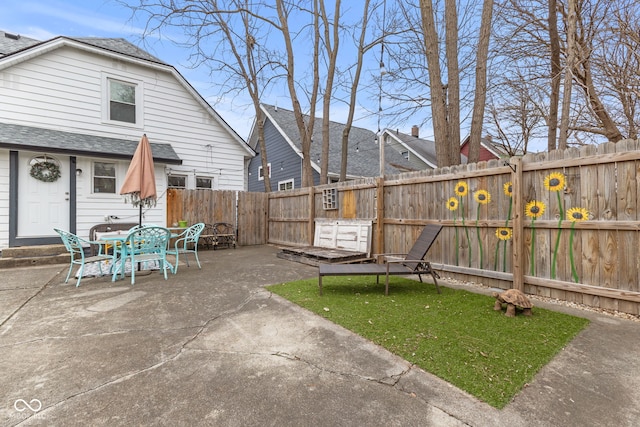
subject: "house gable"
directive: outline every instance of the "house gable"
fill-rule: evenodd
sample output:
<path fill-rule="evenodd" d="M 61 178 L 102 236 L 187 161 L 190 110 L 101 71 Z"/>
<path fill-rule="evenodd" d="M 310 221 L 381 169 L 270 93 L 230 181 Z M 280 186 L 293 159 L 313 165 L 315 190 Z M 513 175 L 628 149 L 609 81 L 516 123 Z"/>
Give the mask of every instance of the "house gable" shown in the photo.
<path fill-rule="evenodd" d="M 287 164 L 292 161 L 291 152 L 297 155 L 296 166 L 301 170 L 302 149 L 294 114 L 291 110 L 265 104 L 261 106 L 266 117 L 265 126 L 265 136 L 267 136 L 266 124 L 270 123 L 273 128 L 272 144 L 267 149 L 269 162 L 274 166 L 283 164 L 286 170 Z M 347 179 L 375 176 L 379 175 L 380 152 L 376 134 L 364 128 L 352 127 L 349 135 Z M 330 142 L 328 175 L 330 179 L 337 179 L 340 174 L 342 143 L 342 135 L 345 125 L 334 121 L 330 121 L 329 128 Z M 312 168 L 314 169 L 314 183 L 319 183 L 320 163 L 322 147 L 322 118 L 316 118 L 314 125 L 313 141 L 310 152 Z M 385 173 L 392 174 L 415 170 L 401 155 L 393 150 L 386 150 L 385 155 Z M 270 148 L 276 144 L 287 145 L 290 149 L 288 156 L 281 157 L 283 148 Z M 255 123 L 249 140 L 253 145 L 257 144 L 256 129 Z M 264 187 L 256 188 L 253 184 L 254 178 L 252 174 L 249 178 L 249 189 L 254 188 L 258 191 L 263 191 Z M 251 163 L 260 162 L 256 157 Z M 256 167 L 251 167 L 251 174 Z M 272 169 L 272 180 L 274 171 Z"/>

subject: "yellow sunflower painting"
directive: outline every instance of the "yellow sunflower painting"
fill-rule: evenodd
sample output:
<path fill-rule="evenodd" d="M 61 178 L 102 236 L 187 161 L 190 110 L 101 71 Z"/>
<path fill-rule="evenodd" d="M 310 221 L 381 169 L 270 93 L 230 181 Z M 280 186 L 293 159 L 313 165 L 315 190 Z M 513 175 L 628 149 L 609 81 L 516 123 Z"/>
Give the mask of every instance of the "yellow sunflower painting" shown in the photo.
<path fill-rule="evenodd" d="M 479 190 L 474 193 L 474 199 L 480 204 L 486 205 L 487 204 L 491 201 L 491 196 L 489 192 L 485 190 Z"/>
<path fill-rule="evenodd" d="M 447 209 L 449 209 L 451 211 L 455 211 L 457 210 L 459 205 L 458 200 L 458 199 L 454 197 L 450 197 L 447 202 Z"/>
<path fill-rule="evenodd" d="M 566 219 L 570 221 L 576 222 L 577 221 L 584 221 L 588 220 L 589 214 L 588 210 L 584 208 L 579 207 L 579 208 L 575 207 L 567 210 L 566 215 Z"/>
<path fill-rule="evenodd" d="M 512 229 L 507 227 L 499 227 L 501 228 L 497 228 L 495 233 L 497 238 L 500 240 L 505 241 L 510 240 L 512 237 Z"/>
<path fill-rule="evenodd" d="M 574 253 L 573 249 L 574 243 L 575 223 L 588 220 L 590 214 L 588 210 L 584 208 L 580 207 L 575 207 L 567 210 L 566 215 L 567 220 L 572 222 L 571 226 L 569 244 L 569 253 L 571 268 L 571 272 L 573 280 L 577 283 L 580 281 L 578 276 L 574 258 Z"/>
<path fill-rule="evenodd" d="M 544 214 L 546 207 L 545 203 L 540 201 L 532 200 L 526 204 L 525 209 L 525 215 L 533 220 L 540 218 Z"/>
<path fill-rule="evenodd" d="M 513 185 L 511 181 L 507 182 L 503 185 L 504 194 L 509 197 L 512 197 L 513 195 Z"/>
<path fill-rule="evenodd" d="M 467 195 L 468 191 L 468 184 L 464 181 L 459 181 L 456 185 L 454 190 L 457 197 L 464 197 Z"/>
<path fill-rule="evenodd" d="M 544 185 L 547 190 L 554 192 L 558 192 L 564 190 L 565 184 L 565 175 L 561 173 L 557 172 L 553 172 L 545 177 L 544 181 Z"/>

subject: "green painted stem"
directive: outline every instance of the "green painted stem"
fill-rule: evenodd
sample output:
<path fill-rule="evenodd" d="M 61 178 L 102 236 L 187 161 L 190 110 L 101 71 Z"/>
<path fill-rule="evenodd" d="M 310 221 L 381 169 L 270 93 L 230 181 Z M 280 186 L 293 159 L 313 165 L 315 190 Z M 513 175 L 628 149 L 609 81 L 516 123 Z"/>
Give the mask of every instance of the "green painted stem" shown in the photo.
<path fill-rule="evenodd" d="M 467 226 L 465 225 L 464 206 L 463 200 L 461 196 L 460 199 L 460 203 L 462 216 L 461 220 L 464 228 L 467 240 L 468 246 L 468 266 L 470 269 L 471 265 L 471 248 L 469 234 Z"/>
<path fill-rule="evenodd" d="M 511 196 L 510 199 L 508 214 L 507 219 L 505 222 L 505 227 L 508 227 L 508 224 L 511 219 L 512 209 L 513 203 L 513 199 Z M 507 242 L 505 239 L 503 249 L 503 272 L 506 272 L 506 258 L 507 246 Z"/>
<path fill-rule="evenodd" d="M 479 203 L 477 208 L 476 225 L 476 229 L 479 248 L 480 259 L 480 263 L 479 268 L 484 268 L 483 259 L 483 247 L 479 225 L 480 205 Z"/>
<path fill-rule="evenodd" d="M 530 275 L 533 276 L 535 275 L 535 226 L 534 221 L 535 223 L 535 218 L 532 218 L 532 225 L 531 223 L 532 231 L 531 247 L 530 260 Z"/>
<path fill-rule="evenodd" d="M 571 268 L 572 275 L 574 282 L 578 283 L 579 279 L 577 273 L 574 260 L 573 248 L 573 244 L 574 232 L 575 221 L 573 221 L 571 226 L 570 237 L 570 244 L 569 249 Z"/>
<path fill-rule="evenodd" d="M 551 269 L 551 279 L 555 279 L 556 275 L 557 253 L 558 253 L 559 245 L 562 229 L 561 227 L 563 219 L 564 211 L 562 204 L 560 193 L 559 191 L 556 192 L 558 200 L 559 212 L 560 212 L 558 226 L 558 233 L 556 237 L 555 247 L 553 257 Z"/>

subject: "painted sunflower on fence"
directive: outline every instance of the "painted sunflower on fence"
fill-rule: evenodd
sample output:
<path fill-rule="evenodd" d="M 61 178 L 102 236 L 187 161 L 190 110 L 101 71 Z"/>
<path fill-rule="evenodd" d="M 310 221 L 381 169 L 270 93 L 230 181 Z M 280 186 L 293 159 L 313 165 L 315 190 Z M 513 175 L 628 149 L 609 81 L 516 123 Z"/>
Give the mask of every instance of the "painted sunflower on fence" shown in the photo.
<path fill-rule="evenodd" d="M 566 215 L 566 219 L 572 222 L 571 226 L 569 247 L 571 270 L 573 280 L 577 283 L 579 280 L 576 269 L 575 265 L 573 249 L 573 242 L 576 222 L 584 221 L 588 220 L 589 215 L 589 211 L 587 209 L 579 207 L 580 208 L 575 207 L 567 210 Z"/>
<path fill-rule="evenodd" d="M 478 190 L 474 192 L 474 200 L 478 203 L 477 207 L 476 224 L 476 232 L 478 241 L 480 260 L 480 268 L 484 268 L 483 255 L 484 251 L 479 225 L 480 209 L 482 205 L 486 205 L 491 202 L 491 197 L 490 193 L 486 190 Z"/>
<path fill-rule="evenodd" d="M 513 182 L 509 181 L 503 184 L 503 189 L 504 193 L 509 199 L 509 205 L 507 217 L 505 221 L 505 228 L 507 228 L 511 219 L 513 203 Z M 497 271 L 498 261 L 498 254 L 500 242 L 503 242 L 503 272 L 507 271 L 506 270 L 506 257 L 507 245 L 506 240 L 512 239 L 510 235 L 509 239 L 503 240 L 499 240 L 496 249 L 494 264 L 494 270 Z"/>
<path fill-rule="evenodd" d="M 562 229 L 561 225 L 563 219 L 562 214 L 564 210 L 562 202 L 562 198 L 560 194 L 564 189 L 566 181 L 565 175 L 559 172 L 552 172 L 544 178 L 544 185 L 547 190 L 557 193 L 558 207 L 560 213 L 558 223 L 558 232 L 556 238 L 555 247 L 552 261 L 551 272 L 551 279 L 555 279 L 556 273 L 557 256 L 559 245 Z"/>
<path fill-rule="evenodd" d="M 471 267 L 471 248 L 469 234 L 468 229 L 465 222 L 464 197 L 466 197 L 468 193 L 469 189 L 467 181 L 458 181 L 455 186 L 454 191 L 455 195 L 459 198 L 461 214 L 461 221 L 464 228 L 465 233 L 467 240 L 468 245 L 469 265 L 467 266 Z"/>
<path fill-rule="evenodd" d="M 459 264 L 459 241 L 458 228 L 456 224 L 457 216 L 457 210 L 459 206 L 458 198 L 454 197 L 450 197 L 447 202 L 447 209 L 454 213 L 454 217 L 453 221 L 455 234 L 455 261 L 457 267 Z"/>
<path fill-rule="evenodd" d="M 531 241 L 530 262 L 530 274 L 535 276 L 535 220 L 543 215 L 547 206 L 542 201 L 532 200 L 526 204 L 525 209 L 525 215 L 531 219 L 532 235 Z"/>

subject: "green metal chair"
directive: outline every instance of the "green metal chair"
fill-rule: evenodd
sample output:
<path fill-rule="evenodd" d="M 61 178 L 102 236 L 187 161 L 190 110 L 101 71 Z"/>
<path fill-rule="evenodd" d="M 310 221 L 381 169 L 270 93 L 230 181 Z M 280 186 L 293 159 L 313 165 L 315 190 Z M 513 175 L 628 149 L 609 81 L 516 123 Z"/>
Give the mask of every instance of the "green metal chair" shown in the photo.
<path fill-rule="evenodd" d="M 157 226 L 147 226 L 140 228 L 135 228 L 129 233 L 120 250 L 120 257 L 118 270 L 114 271 L 113 278 L 114 280 L 120 272 L 124 278 L 126 261 L 130 259 L 131 267 L 131 285 L 135 284 L 135 279 L 136 265 L 139 263 L 147 263 L 151 261 L 157 261 L 164 275 L 165 280 L 167 280 L 167 268 L 173 272 L 173 266 L 166 260 L 168 242 L 171 235 L 170 231 L 166 228 Z"/>
<path fill-rule="evenodd" d="M 175 265 L 173 270 L 174 274 L 177 273 L 179 260 L 179 254 L 184 254 L 186 261 L 188 267 L 189 263 L 187 255 L 189 253 L 193 253 L 199 268 L 201 267 L 198 256 L 198 242 L 205 225 L 204 223 L 198 223 L 191 226 L 178 235 L 176 236 L 171 236 L 176 238 L 173 249 L 168 250 L 166 254 L 175 256 Z"/>
<path fill-rule="evenodd" d="M 103 252 L 103 244 L 100 242 L 83 239 L 76 235 L 67 231 L 55 228 L 54 229 L 60 236 L 67 250 L 70 254 L 70 267 L 64 283 L 67 283 L 71 275 L 74 265 L 80 265 L 79 269 L 77 273 L 78 277 L 76 287 L 80 286 L 85 264 L 98 262 L 100 274 L 102 275 L 102 261 L 108 260 L 112 261 L 112 255 L 109 255 Z M 85 256 L 85 246 L 82 245 L 86 245 L 87 249 L 91 245 L 96 245 L 98 248 L 98 254 L 91 256 Z"/>

